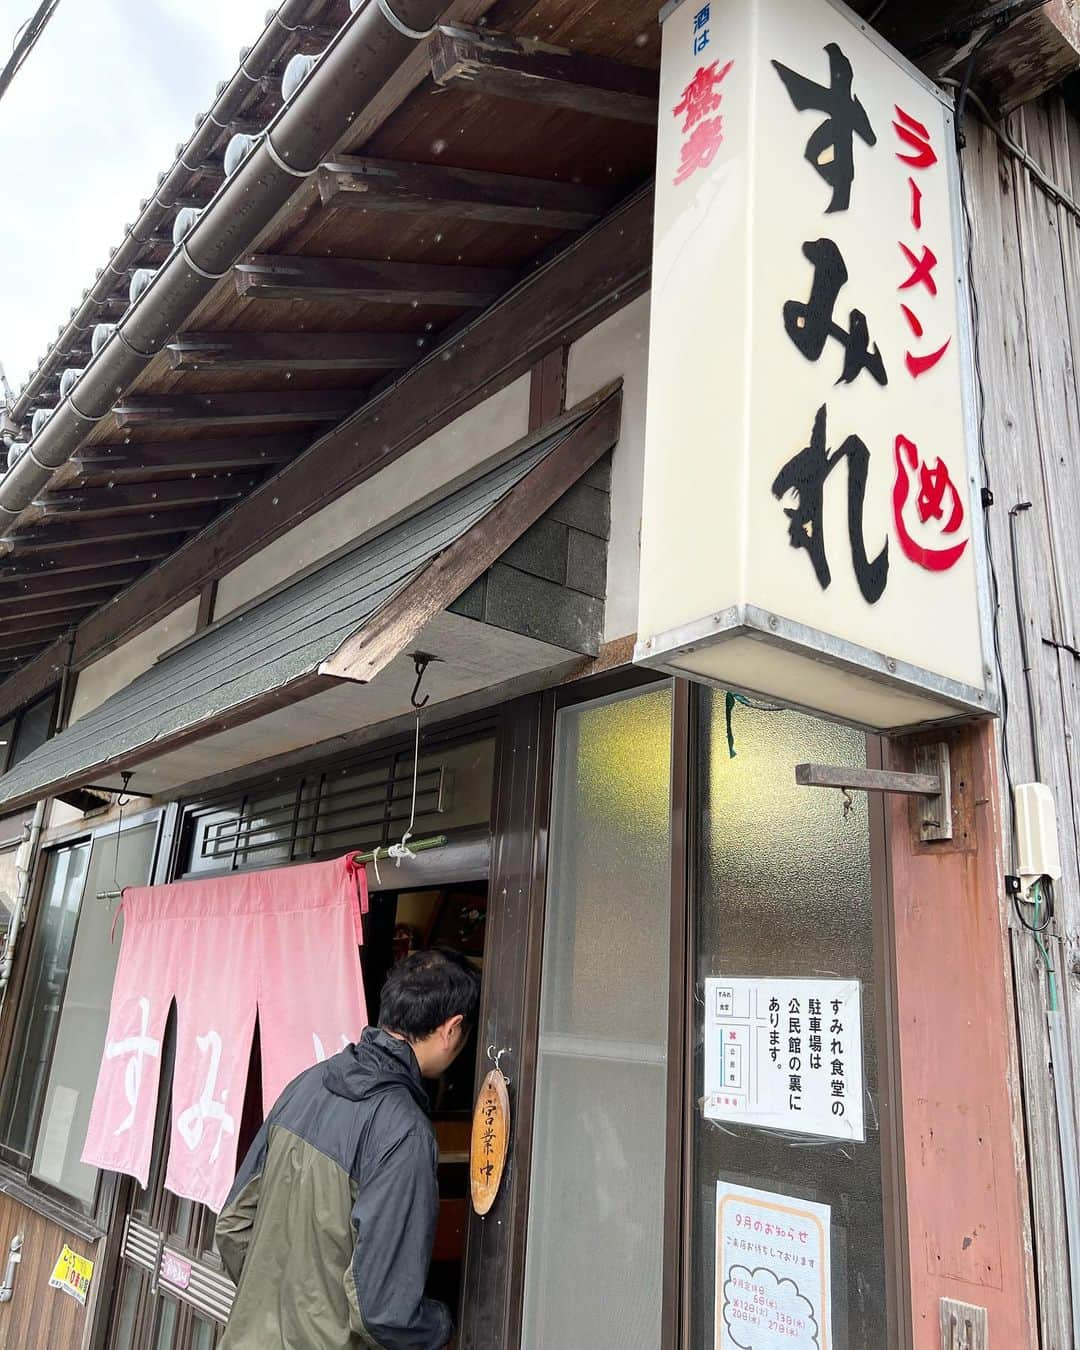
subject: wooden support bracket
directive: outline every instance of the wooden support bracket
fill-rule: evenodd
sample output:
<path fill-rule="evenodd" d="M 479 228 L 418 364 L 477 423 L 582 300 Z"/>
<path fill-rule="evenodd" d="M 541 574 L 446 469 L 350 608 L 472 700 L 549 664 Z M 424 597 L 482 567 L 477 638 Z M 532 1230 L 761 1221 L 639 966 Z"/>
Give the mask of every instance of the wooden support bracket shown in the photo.
<path fill-rule="evenodd" d="M 949 749 L 945 741 L 916 747 L 915 752 L 917 771 L 913 773 L 890 770 L 816 764 L 798 764 L 795 770 L 796 783 L 802 786 L 826 787 L 844 791 L 874 791 L 920 797 L 919 834 L 923 842 L 950 840 L 953 836 Z"/>

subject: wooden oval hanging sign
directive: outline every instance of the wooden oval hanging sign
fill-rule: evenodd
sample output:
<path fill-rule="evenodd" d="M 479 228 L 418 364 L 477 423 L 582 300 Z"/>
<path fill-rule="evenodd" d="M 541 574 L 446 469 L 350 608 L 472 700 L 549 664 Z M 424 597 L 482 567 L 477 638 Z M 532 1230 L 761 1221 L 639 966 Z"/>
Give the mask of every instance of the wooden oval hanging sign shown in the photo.
<path fill-rule="evenodd" d="M 505 1079 L 499 1070 L 492 1070 L 485 1078 L 475 1106 L 471 1140 L 470 1169 L 471 1194 L 474 1211 L 479 1215 L 486 1215 L 493 1206 L 501 1183 L 507 1155 L 510 1130 L 510 1107 Z"/>

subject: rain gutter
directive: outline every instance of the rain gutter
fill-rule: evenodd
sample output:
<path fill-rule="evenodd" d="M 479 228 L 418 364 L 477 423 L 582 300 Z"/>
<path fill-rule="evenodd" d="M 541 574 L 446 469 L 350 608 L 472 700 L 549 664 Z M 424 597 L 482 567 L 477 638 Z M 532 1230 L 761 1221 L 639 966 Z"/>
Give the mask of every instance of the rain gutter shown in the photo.
<path fill-rule="evenodd" d="M 0 481 L 0 529 L 6 533 L 31 516 L 30 508 L 57 471 L 62 468 L 150 362 L 159 353 L 221 279 L 225 277 L 295 192 L 301 180 L 311 176 L 347 133 L 353 121 L 434 25 L 448 0 L 392 0 L 369 0 L 346 21 L 290 100 L 257 139 L 242 163 L 224 183 L 181 243 L 177 245 L 12 468 Z M 10 553 L 15 546 L 8 537 L 0 539 L 0 554 Z"/>

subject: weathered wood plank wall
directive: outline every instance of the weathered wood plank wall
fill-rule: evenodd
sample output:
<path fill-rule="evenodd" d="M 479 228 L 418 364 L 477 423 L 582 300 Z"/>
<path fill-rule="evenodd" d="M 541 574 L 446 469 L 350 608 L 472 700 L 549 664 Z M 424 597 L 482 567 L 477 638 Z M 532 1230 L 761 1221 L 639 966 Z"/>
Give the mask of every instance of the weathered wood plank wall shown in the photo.
<path fill-rule="evenodd" d="M 1063 874 L 1054 894 L 1056 913 L 1046 941 L 1069 1026 L 1073 1065 L 1080 1071 L 1080 710 L 1080 322 L 1080 222 L 988 128 L 969 119 L 964 159 L 972 221 L 979 357 L 985 398 L 984 440 L 994 504 L 989 511 L 991 549 L 998 576 L 1001 659 L 1009 703 L 1002 725 L 1004 759 L 1013 784 L 1039 778 L 1051 787 L 1057 803 Z M 1073 1344 L 1062 1177 L 1063 1165 L 1076 1170 L 1079 1160 L 1060 1156 L 1046 1014 L 1050 990 L 1043 959 L 1032 934 L 1010 912 L 1010 921 L 1033 1223 L 1032 1240 L 1042 1350 L 1068 1350 Z M 1080 124 L 1060 97 L 1050 96 L 1015 113 L 1008 126 L 1013 138 L 1073 200 L 1080 189 Z M 1073 1072 L 1073 1100 L 1080 1109 L 1080 1072 Z M 1006 871 L 1013 867 L 1012 848 L 1006 844 Z M 960 980 L 979 975 L 959 969 Z M 1027 688 L 1022 628 L 1027 648 Z"/>
<path fill-rule="evenodd" d="M 5 1196 L 0 1198 L 0 1276 L 5 1269 L 11 1239 L 17 1235 L 23 1237 L 22 1260 L 17 1270 L 12 1301 L 0 1305 L 0 1346 L 5 1350 L 35 1350 L 39 1347 L 51 1350 L 76 1350 L 82 1343 L 86 1322 L 86 1312 L 72 1296 L 50 1287 L 48 1282 L 65 1242 L 80 1255 L 96 1259 L 95 1244 L 83 1241 Z M 92 1285 L 90 1299 L 94 1299 L 98 1292 Z"/>

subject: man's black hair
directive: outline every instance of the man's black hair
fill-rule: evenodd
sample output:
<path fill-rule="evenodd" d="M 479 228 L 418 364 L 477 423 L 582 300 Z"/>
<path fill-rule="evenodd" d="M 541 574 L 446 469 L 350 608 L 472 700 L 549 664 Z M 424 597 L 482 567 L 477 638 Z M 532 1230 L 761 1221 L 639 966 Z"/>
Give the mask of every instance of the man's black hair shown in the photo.
<path fill-rule="evenodd" d="M 462 954 L 447 949 L 435 949 L 411 953 L 390 971 L 383 988 L 380 1004 L 380 1025 L 384 1030 L 397 1033 L 411 1042 L 421 1041 L 451 1018 L 460 1014 L 467 1029 L 475 1023 L 479 1001 L 480 979 L 478 972 Z"/>

